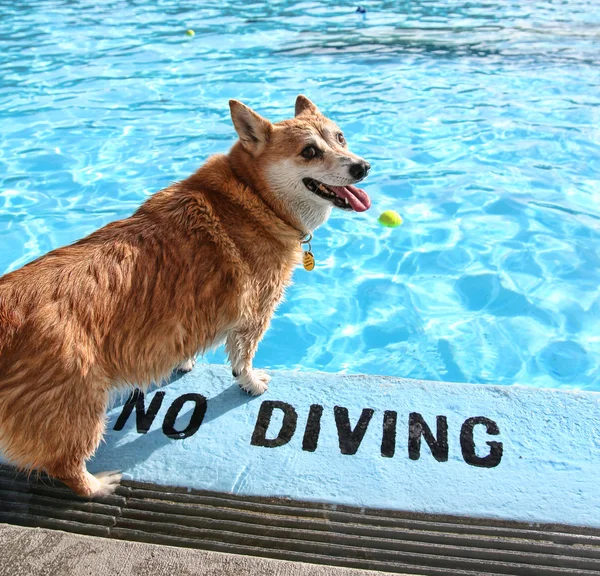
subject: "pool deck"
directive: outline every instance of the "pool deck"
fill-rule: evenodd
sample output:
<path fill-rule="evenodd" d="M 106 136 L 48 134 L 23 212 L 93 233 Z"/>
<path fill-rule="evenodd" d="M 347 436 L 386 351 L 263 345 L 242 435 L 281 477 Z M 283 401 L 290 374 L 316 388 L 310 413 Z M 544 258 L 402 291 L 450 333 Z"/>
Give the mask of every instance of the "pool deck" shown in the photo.
<path fill-rule="evenodd" d="M 205 576 L 263 576 L 267 574 L 273 576 L 374 576 L 383 574 L 378 572 L 260 558 L 236 554 L 229 554 L 193 549 L 117 540 L 107 540 L 55 530 L 32 528 L 0 524 L 0 575 L 57 576 L 64 574 L 71 576 L 89 576 L 93 574 L 151 576 L 165 576 L 201 574 Z"/>
<path fill-rule="evenodd" d="M 331 568 L 412 574 L 513 574 L 537 576 L 555 574 L 600 575 L 600 393 L 427 382 L 398 378 L 276 371 L 267 394 L 253 399 L 239 390 L 224 366 L 199 366 L 190 373 L 173 379 L 167 386 L 123 399 L 109 413 L 106 441 L 90 464 L 90 470 L 121 469 L 125 477 L 116 494 L 93 503 L 83 501 L 46 478 L 28 479 L 0 466 L 0 522 L 7 523 L 0 531 L 10 548 L 48 537 L 47 528 L 79 534 L 65 537 L 63 552 L 81 538 L 108 563 L 115 556 L 112 546 L 125 546 L 122 554 L 149 555 L 157 545 L 161 562 L 214 562 L 237 567 L 238 574 L 321 574 L 314 565 L 327 564 L 326 574 L 338 574 Z M 256 561 L 284 562 L 268 569 Z M 200 557 L 179 548 L 202 549 Z M 133 540 L 140 543 L 140 552 L 130 552 Z M 227 574 L 218 570 L 188 573 Z M 118 573 L 137 573 L 131 566 Z"/>

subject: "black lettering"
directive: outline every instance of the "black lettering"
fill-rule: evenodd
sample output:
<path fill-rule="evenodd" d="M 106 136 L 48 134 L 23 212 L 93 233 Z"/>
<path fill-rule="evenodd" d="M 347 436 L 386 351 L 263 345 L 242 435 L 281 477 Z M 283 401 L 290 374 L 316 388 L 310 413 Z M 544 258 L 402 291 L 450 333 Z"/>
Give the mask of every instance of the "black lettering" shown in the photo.
<path fill-rule="evenodd" d="M 393 411 L 384 411 L 383 428 L 383 434 L 381 446 L 381 454 L 383 457 L 392 458 L 395 453 L 396 436 L 397 412 Z"/>
<path fill-rule="evenodd" d="M 295 432 L 297 423 L 297 413 L 293 406 L 284 402 L 278 401 L 263 401 L 260 408 L 255 427 L 251 440 L 251 445 L 256 446 L 272 448 L 281 446 L 287 444 L 291 439 Z M 276 438 L 272 439 L 266 439 L 266 433 L 269 427 L 274 409 L 281 409 L 284 415 L 281 428 Z"/>
<path fill-rule="evenodd" d="M 349 455 L 355 455 L 362 441 L 370 421 L 374 413 L 373 409 L 363 409 L 358 422 L 352 431 L 349 420 L 348 409 L 344 407 L 334 406 L 334 413 L 338 434 L 340 450 L 342 454 Z"/>
<path fill-rule="evenodd" d="M 492 435 L 498 435 L 500 431 L 496 422 L 484 417 L 473 417 L 466 420 L 461 427 L 460 440 L 462 455 L 465 462 L 470 465 L 478 467 L 490 468 L 498 466 L 501 460 L 503 453 L 503 443 L 494 441 L 487 441 L 486 444 L 491 448 L 488 456 L 480 457 L 476 455 L 473 431 L 475 426 L 480 424 L 485 425 L 487 434 Z"/>
<path fill-rule="evenodd" d="M 409 417 L 409 432 L 408 447 L 409 457 L 412 461 L 420 459 L 421 436 L 423 436 L 429 447 L 434 458 L 439 462 L 446 462 L 448 459 L 448 431 L 447 420 L 445 416 L 437 416 L 437 438 L 433 436 L 431 431 L 421 414 L 413 412 Z"/>
<path fill-rule="evenodd" d="M 176 399 L 169 408 L 165 417 L 163 424 L 163 433 L 170 438 L 175 439 L 184 439 L 196 433 L 202 423 L 207 407 L 207 402 L 205 397 L 199 394 L 189 393 L 181 396 Z M 194 402 L 195 406 L 189 422 L 185 429 L 180 431 L 175 429 L 175 422 L 183 406 L 187 402 Z"/>
<path fill-rule="evenodd" d="M 320 433 L 320 426 L 323 410 L 323 406 L 314 403 L 310 408 L 302 444 L 302 448 L 304 451 L 313 452 L 317 449 L 318 441 Z"/>
<path fill-rule="evenodd" d="M 144 393 L 137 388 L 128 398 L 119 417 L 116 422 L 113 429 L 116 431 L 122 430 L 132 412 L 135 406 L 136 414 L 136 425 L 138 433 L 143 434 L 148 432 L 162 404 L 163 399 L 165 395 L 165 391 L 157 391 L 151 401 L 147 411 L 145 410 Z"/>

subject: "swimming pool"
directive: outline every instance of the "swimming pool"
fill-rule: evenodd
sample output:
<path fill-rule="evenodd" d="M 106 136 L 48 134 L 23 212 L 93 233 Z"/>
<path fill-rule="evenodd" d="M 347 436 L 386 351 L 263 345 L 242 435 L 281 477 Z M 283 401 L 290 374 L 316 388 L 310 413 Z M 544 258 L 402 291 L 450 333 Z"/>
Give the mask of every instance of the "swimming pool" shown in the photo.
<path fill-rule="evenodd" d="M 600 16 L 593 2 L 469 2 L 457 1 L 364 2 L 366 18 L 355 12 L 357 4 L 332 2 L 268 2 L 106 1 L 33 0 L 27 4 L 0 2 L 0 272 L 12 270 L 55 247 L 71 242 L 109 222 L 131 214 L 146 196 L 194 171 L 210 153 L 226 151 L 235 138 L 227 107 L 228 98 L 239 98 L 273 121 L 291 116 L 296 94 L 305 93 L 342 126 L 353 151 L 371 161 L 373 169 L 364 187 L 373 198 L 373 209 L 361 215 L 336 214 L 314 237 L 315 272 L 299 271 L 256 356 L 257 367 L 396 375 L 424 379 L 600 390 Z M 385 209 L 398 209 L 406 223 L 395 230 L 382 229 L 375 219 Z M 224 361 L 222 350 L 206 355 L 211 362 Z"/>

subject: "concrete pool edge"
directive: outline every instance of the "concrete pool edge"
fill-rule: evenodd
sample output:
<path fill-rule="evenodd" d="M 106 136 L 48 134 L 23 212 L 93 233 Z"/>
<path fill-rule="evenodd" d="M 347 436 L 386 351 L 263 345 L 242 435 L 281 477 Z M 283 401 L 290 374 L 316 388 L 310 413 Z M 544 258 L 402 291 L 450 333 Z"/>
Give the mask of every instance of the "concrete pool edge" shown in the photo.
<path fill-rule="evenodd" d="M 109 412 L 106 440 L 88 466 L 92 472 L 120 468 L 126 480 L 243 496 L 292 498 L 301 501 L 427 514 L 600 528 L 600 492 L 596 480 L 600 459 L 600 393 L 422 381 L 392 377 L 275 371 L 268 393 L 255 399 L 244 394 L 233 382 L 227 366 L 199 365 L 190 373 L 173 379 L 168 385 L 119 401 Z"/>
<path fill-rule="evenodd" d="M 105 444 L 89 466 L 93 471 L 116 468 L 125 471 L 125 479 L 243 495 L 285 497 L 309 501 L 428 513 L 600 527 L 600 492 L 595 481 L 600 462 L 600 394 L 576 391 L 430 382 L 389 377 L 275 371 L 267 394 L 253 399 L 237 389 L 226 366 L 204 365 L 160 388 L 111 409 Z"/>

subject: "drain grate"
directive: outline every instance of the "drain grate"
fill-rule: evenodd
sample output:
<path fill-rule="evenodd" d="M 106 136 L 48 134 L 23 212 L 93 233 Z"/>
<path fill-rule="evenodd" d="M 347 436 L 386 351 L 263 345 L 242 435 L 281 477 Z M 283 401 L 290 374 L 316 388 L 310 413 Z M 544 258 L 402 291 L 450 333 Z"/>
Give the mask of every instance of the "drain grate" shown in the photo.
<path fill-rule="evenodd" d="M 226 494 L 167 487 L 124 481 L 115 494 L 93 502 L 80 499 L 45 476 L 29 479 L 8 466 L 0 466 L 0 522 L 62 530 L 89 535 L 320 564 L 420 575 L 490 576 L 494 575 L 541 576 L 559 575 L 600 576 L 600 530 L 559 525 L 542 525 L 408 513 L 294 501 L 281 498 L 242 497 Z"/>

